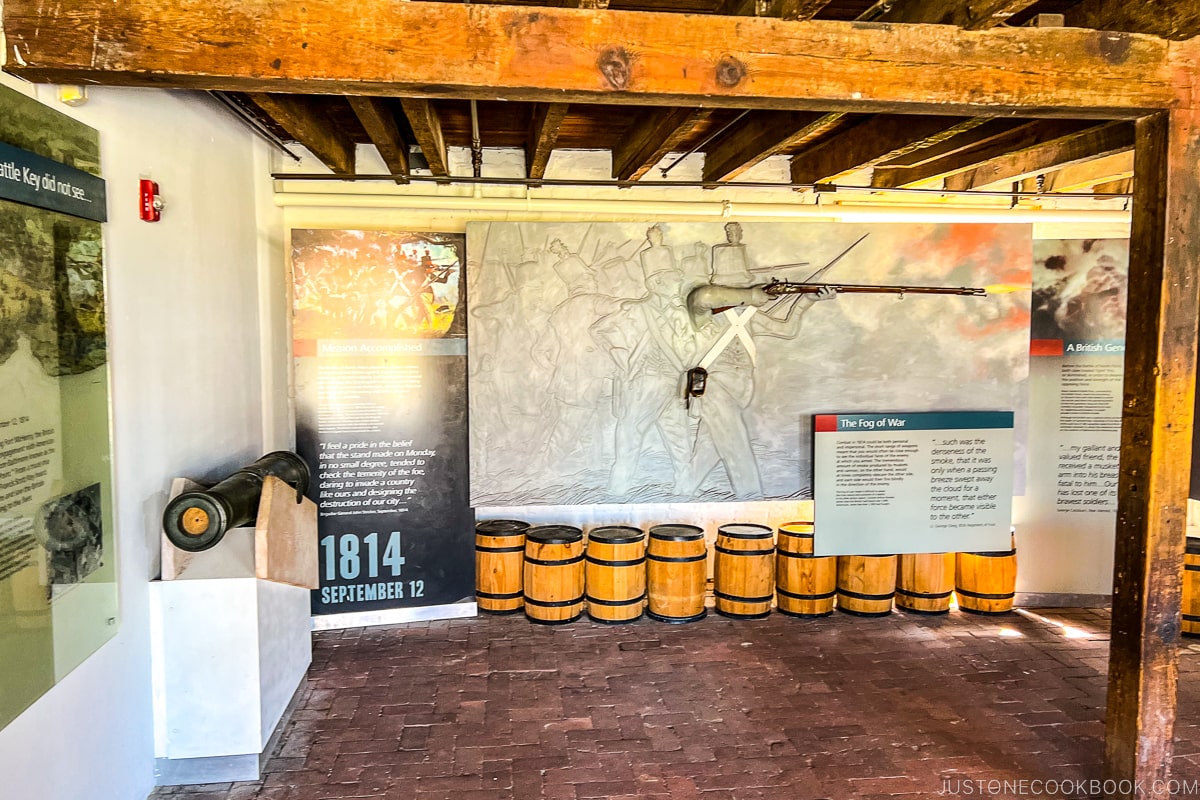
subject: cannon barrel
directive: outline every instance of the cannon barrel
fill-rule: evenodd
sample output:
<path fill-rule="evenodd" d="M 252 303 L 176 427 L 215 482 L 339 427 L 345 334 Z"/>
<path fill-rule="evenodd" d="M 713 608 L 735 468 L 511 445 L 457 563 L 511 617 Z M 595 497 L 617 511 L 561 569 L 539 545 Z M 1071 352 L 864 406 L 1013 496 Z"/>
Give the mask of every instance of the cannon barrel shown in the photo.
<path fill-rule="evenodd" d="M 208 489 L 182 493 L 169 502 L 163 514 L 163 529 L 169 540 L 178 548 L 192 553 L 206 550 L 218 544 L 228 530 L 253 523 L 257 516 L 264 481 L 268 475 L 277 477 L 296 490 L 298 502 L 307 490 L 310 478 L 308 464 L 296 454 L 288 451 L 276 451 L 263 456 L 251 464 L 238 470 Z"/>

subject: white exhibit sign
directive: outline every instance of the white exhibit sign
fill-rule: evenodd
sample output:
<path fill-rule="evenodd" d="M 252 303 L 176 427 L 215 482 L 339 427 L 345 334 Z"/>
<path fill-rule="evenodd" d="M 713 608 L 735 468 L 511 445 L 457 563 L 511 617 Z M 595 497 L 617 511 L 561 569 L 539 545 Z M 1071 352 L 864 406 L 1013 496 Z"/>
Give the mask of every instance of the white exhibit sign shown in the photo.
<path fill-rule="evenodd" d="M 815 555 L 830 555 L 1000 551 L 1009 549 L 1013 482 L 1013 412 L 982 411 L 873 414 L 823 414 L 814 417 Z"/>

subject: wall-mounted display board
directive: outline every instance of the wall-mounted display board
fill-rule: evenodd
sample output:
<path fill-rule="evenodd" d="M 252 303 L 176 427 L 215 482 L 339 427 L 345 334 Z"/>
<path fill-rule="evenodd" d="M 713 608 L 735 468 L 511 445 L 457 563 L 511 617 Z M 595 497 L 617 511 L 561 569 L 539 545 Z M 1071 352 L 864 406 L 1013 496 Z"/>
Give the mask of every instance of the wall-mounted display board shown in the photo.
<path fill-rule="evenodd" d="M 463 237 L 452 234 L 300 229 L 291 231 L 293 286 L 297 450 L 313 471 L 308 495 L 317 502 L 320 586 L 313 594 L 313 614 L 337 615 L 458 605 L 437 615 L 456 616 L 474 612 L 473 513 L 467 501 L 466 326 Z M 392 613 L 386 620 L 397 621 L 405 616 Z"/>
<path fill-rule="evenodd" d="M 1013 413 L 997 411 L 818 415 L 814 419 L 815 518 L 814 553 L 819 556 L 1007 550 L 1010 544 L 1013 473 Z"/>
<path fill-rule="evenodd" d="M 1031 324 L 1031 397 L 1037 412 L 1037 447 L 1040 455 L 1030 466 L 1037 471 L 1035 483 L 1041 487 L 1053 487 L 1053 499 L 1045 509 L 1055 514 L 1113 513 L 1116 509 L 1122 407 L 1128 240 L 1043 240 L 1035 242 L 1034 297 Z"/>
<path fill-rule="evenodd" d="M 475 506 L 561 505 L 811 498 L 811 415 L 834 408 L 848 412 L 893 408 L 946 410 L 988 408 L 1017 409 L 1018 442 L 1023 442 L 1027 380 L 1031 231 L 1027 225 L 993 225 L 668 222 L 618 223 L 467 223 L 471 289 L 471 499 Z M 769 294 L 772 279 L 848 284 L 987 288 L 986 296 L 901 293 Z M 684 403 L 685 375 L 700 367 L 707 373 L 704 395 Z"/>
<path fill-rule="evenodd" d="M 1041 240 L 1034 242 L 1033 305 L 1031 326 L 1030 393 L 1031 418 L 1029 472 L 1029 487 L 1017 525 L 1018 547 L 1023 536 L 1038 537 L 1045 559 L 1023 565 L 1024 579 L 1046 591 L 1107 593 L 1111 585 L 1111 538 L 1115 531 L 1123 387 L 1124 343 L 1129 246 L 1125 239 L 1091 239 L 1087 240 Z M 1079 559 L 1084 553 L 1092 575 L 1082 590 L 1069 572 L 1053 566 L 1063 559 Z"/>
<path fill-rule="evenodd" d="M 117 632 L 118 612 L 110 460 L 109 407 L 101 222 L 105 219 L 104 184 L 100 177 L 98 132 L 5 87 L 0 87 L 0 677 L 0 726 L 4 726 Z"/>

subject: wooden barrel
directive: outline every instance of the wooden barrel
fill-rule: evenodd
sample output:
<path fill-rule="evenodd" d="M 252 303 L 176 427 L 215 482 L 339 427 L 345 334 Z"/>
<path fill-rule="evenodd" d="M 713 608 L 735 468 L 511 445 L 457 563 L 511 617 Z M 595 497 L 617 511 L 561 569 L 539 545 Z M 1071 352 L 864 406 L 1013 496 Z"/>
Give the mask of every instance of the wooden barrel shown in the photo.
<path fill-rule="evenodd" d="M 707 612 L 704 603 L 707 572 L 707 551 L 702 528 L 683 524 L 663 524 L 650 528 L 647 550 L 647 588 L 648 596 L 647 615 L 657 621 L 680 624 L 697 621 L 704 618 Z"/>
<path fill-rule="evenodd" d="M 531 527 L 526 532 L 526 546 L 524 564 L 524 588 L 523 593 L 525 614 L 531 621 L 541 624 L 565 624 L 579 619 L 583 611 L 585 579 L 583 534 L 579 528 L 559 525 Z"/>
<path fill-rule="evenodd" d="M 525 543 L 525 532 L 529 527 L 528 523 L 512 520 L 484 520 L 476 525 L 475 549 L 476 553 L 476 598 L 479 611 L 494 614 L 510 614 L 519 612 L 523 605 L 522 586 Z"/>
<path fill-rule="evenodd" d="M 814 530 L 812 522 L 791 522 L 778 528 L 776 559 L 776 582 L 777 610 L 786 615 L 800 617 L 813 617 L 826 616 L 832 613 L 836 591 L 836 557 L 813 557 Z"/>
<path fill-rule="evenodd" d="M 1001 614 L 1011 612 L 1014 602 L 1017 567 L 1015 543 L 1010 551 L 978 553 L 958 553 L 956 557 L 956 590 L 958 606 L 963 611 L 979 614 Z"/>
<path fill-rule="evenodd" d="M 769 616 L 775 591 L 774 570 L 775 551 L 773 529 L 762 525 L 745 523 L 732 523 L 719 526 L 715 547 L 714 595 L 716 612 L 724 616 L 742 619 L 759 619 Z"/>
<path fill-rule="evenodd" d="M 955 584 L 955 553 L 938 553 L 934 554 L 899 554 L 895 602 L 896 607 L 913 613 L 936 614 L 948 613 Z"/>
<path fill-rule="evenodd" d="M 644 532 L 638 528 L 625 526 L 603 526 L 589 531 L 586 549 L 586 586 L 587 614 L 593 621 L 609 624 L 632 622 L 642 616 L 646 598 L 646 553 Z"/>
<path fill-rule="evenodd" d="M 1183 635 L 1193 637 L 1200 637 L 1200 539 L 1194 538 L 1188 538 L 1185 554 L 1182 594 L 1182 624 L 1181 631 Z"/>
<path fill-rule="evenodd" d="M 896 555 L 837 556 L 837 607 L 839 611 L 860 616 L 876 617 L 890 615 L 895 591 L 898 559 Z"/>

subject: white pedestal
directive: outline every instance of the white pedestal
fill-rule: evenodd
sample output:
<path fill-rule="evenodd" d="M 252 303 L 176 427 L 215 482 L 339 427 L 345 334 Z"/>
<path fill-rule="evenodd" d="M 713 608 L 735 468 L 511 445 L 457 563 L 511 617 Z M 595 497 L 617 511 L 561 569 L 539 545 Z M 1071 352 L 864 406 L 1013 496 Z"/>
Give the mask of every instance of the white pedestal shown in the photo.
<path fill-rule="evenodd" d="M 161 785 L 259 779 L 261 761 L 311 662 L 310 590 L 254 577 L 254 528 L 230 531 L 218 547 L 195 555 L 185 571 L 174 580 L 151 582 L 151 624 L 155 720 L 156 782 Z"/>

